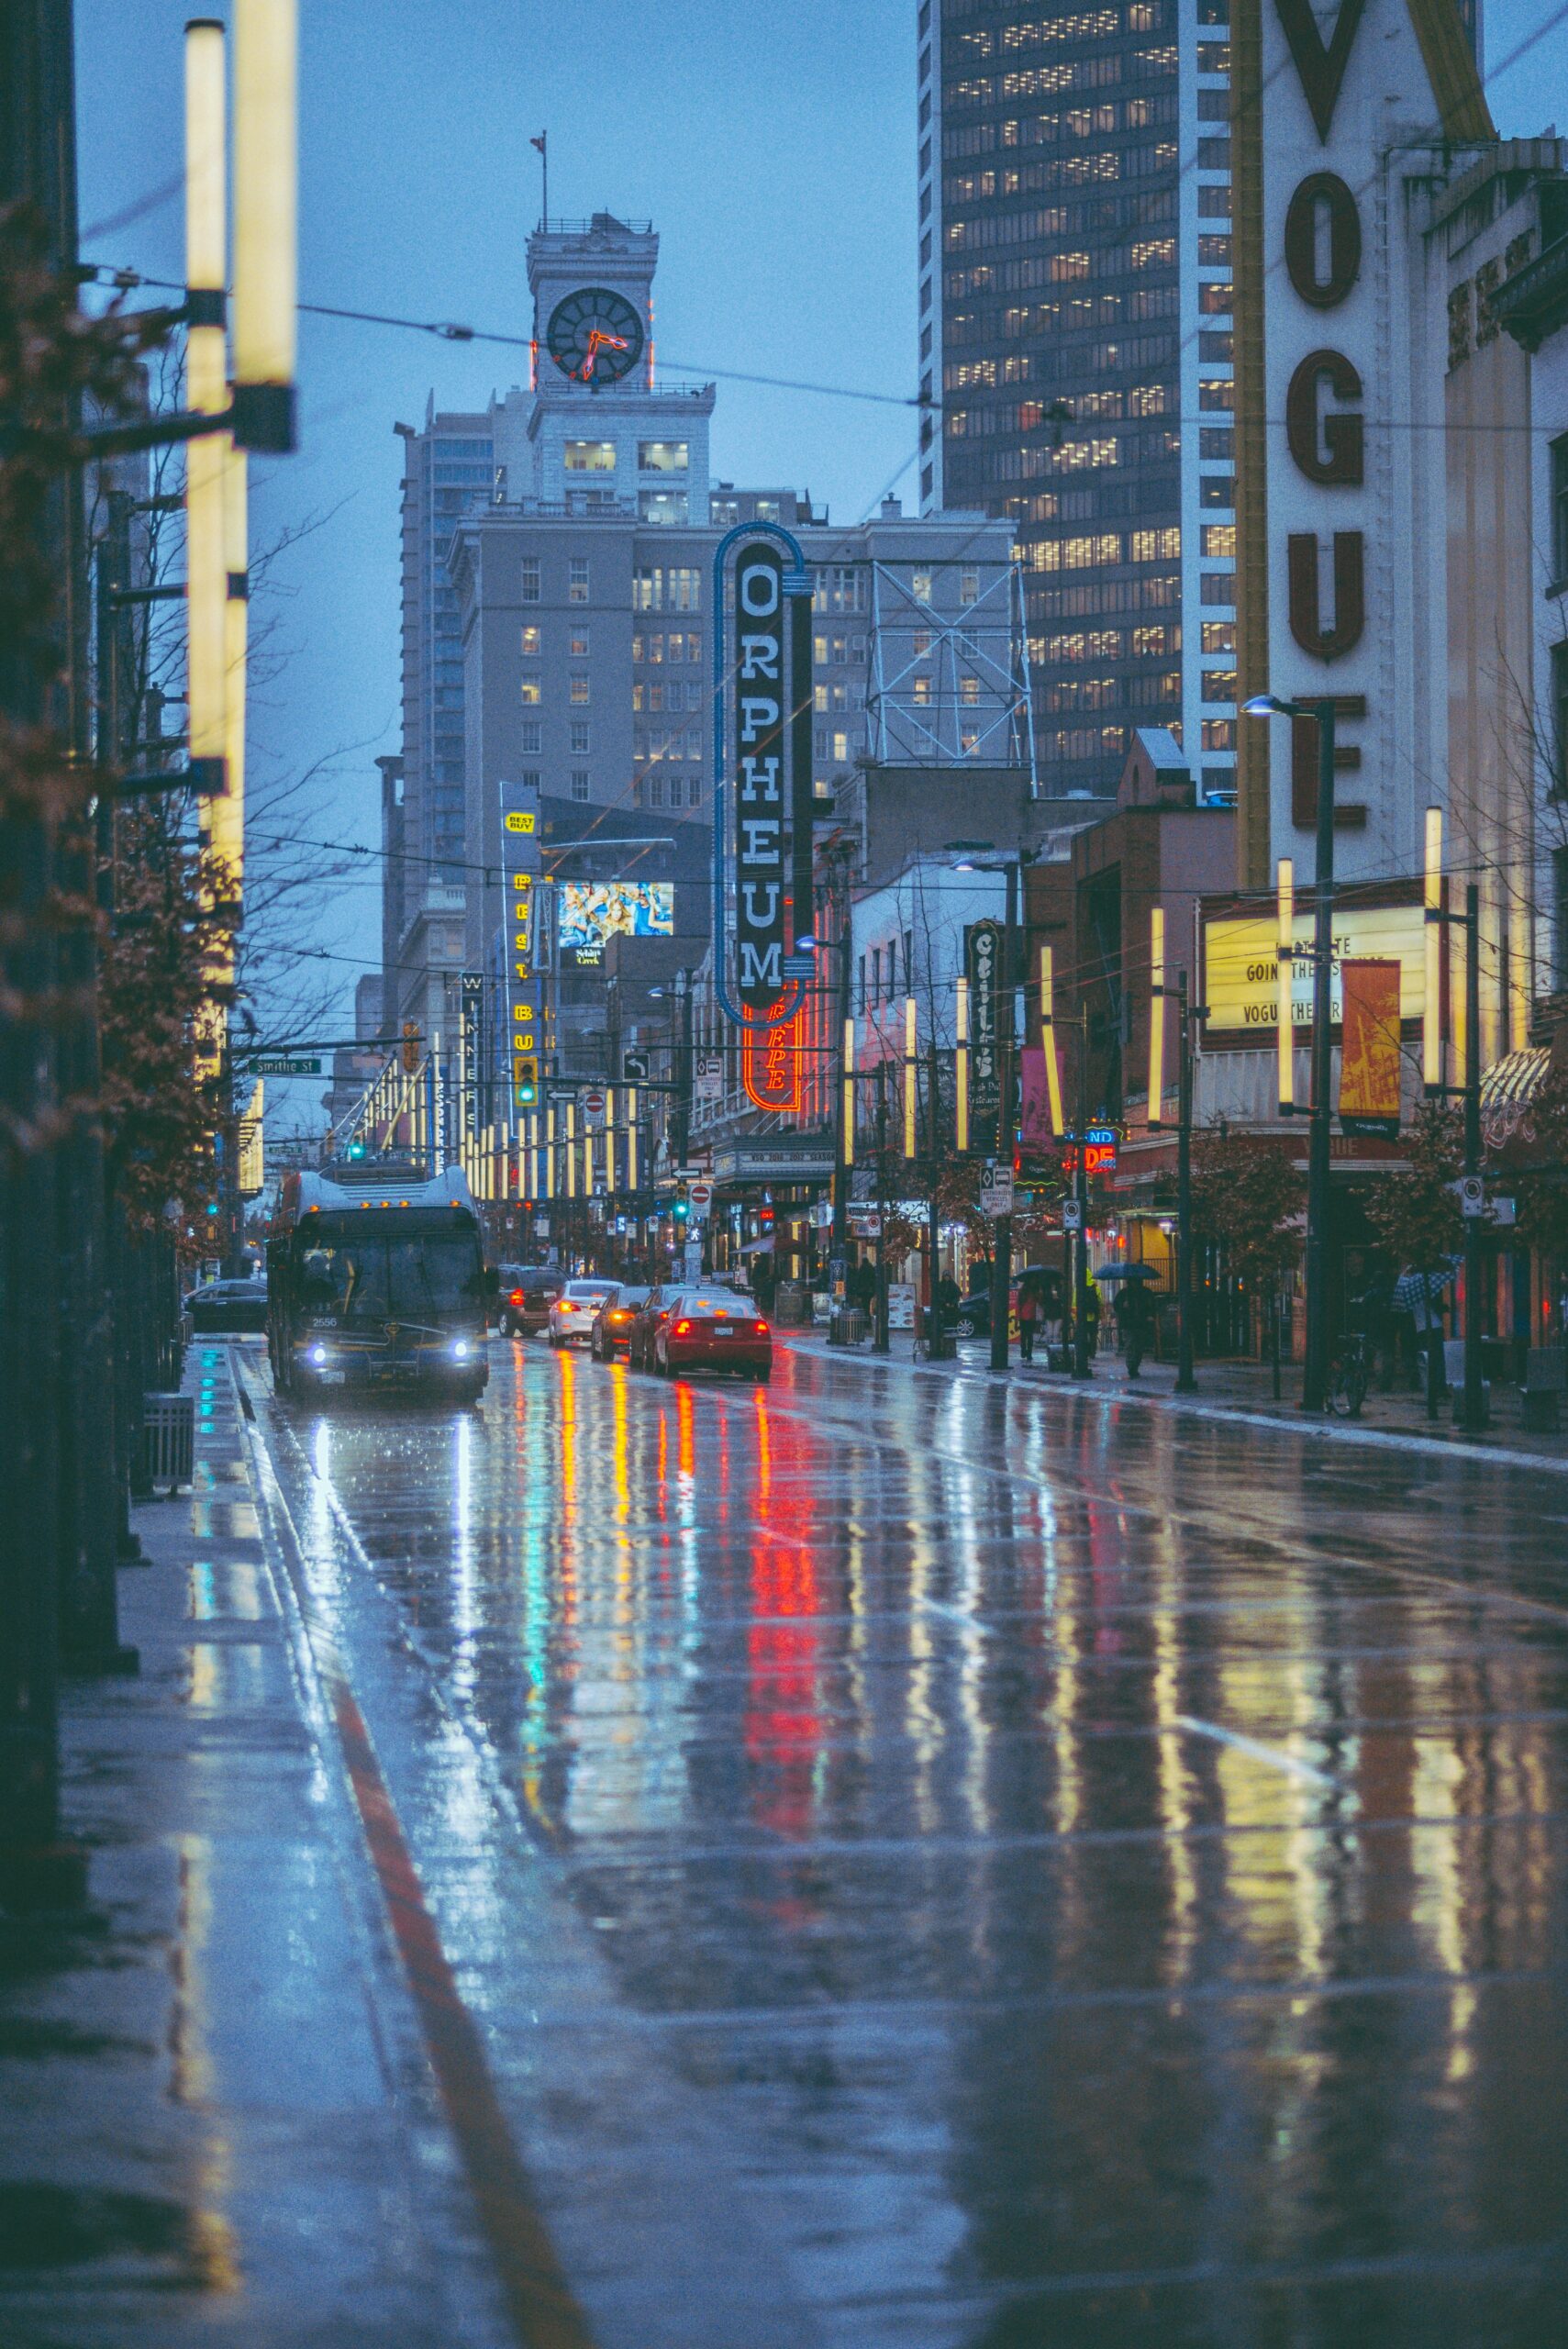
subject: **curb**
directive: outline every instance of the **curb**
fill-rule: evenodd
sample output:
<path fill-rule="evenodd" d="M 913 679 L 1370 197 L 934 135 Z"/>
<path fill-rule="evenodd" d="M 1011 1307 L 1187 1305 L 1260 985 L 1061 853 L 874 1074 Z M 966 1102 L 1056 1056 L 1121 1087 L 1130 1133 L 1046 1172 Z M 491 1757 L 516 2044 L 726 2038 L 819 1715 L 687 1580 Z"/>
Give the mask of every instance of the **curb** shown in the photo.
<path fill-rule="evenodd" d="M 1485 1438 L 1445 1437 L 1364 1427 L 1325 1416 L 1320 1421 L 1240 1404 L 1211 1403 L 1128 1385 L 1047 1384 L 960 1363 L 940 1365 L 874 1354 L 859 1348 L 829 1349 L 824 1344 L 805 1344 L 791 1349 L 827 1361 L 857 1361 L 868 1368 L 902 1369 L 919 1376 L 956 1377 L 1056 1398 L 1112 1407 L 1127 1404 L 1147 1409 L 1164 1410 L 1211 1423 L 1266 1428 L 1312 1440 L 1326 1438 L 1351 1444 L 1491 1467 L 1518 1467 L 1568 1475 L 1568 1456 L 1545 1455 L 1489 1443 Z M 785 1344 L 792 1342 L 787 1333 L 776 1332 Z"/>

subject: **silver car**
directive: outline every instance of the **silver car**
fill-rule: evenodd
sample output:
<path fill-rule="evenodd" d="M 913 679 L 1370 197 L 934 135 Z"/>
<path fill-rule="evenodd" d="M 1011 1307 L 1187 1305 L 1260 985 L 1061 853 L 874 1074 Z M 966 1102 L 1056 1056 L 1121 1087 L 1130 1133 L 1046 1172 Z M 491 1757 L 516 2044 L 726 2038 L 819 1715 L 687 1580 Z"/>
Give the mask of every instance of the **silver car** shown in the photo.
<path fill-rule="evenodd" d="M 613 1281 L 599 1279 L 578 1279 L 566 1282 L 562 1294 L 550 1307 L 548 1331 L 550 1344 L 554 1347 L 589 1341 L 599 1306 L 616 1286 Z"/>

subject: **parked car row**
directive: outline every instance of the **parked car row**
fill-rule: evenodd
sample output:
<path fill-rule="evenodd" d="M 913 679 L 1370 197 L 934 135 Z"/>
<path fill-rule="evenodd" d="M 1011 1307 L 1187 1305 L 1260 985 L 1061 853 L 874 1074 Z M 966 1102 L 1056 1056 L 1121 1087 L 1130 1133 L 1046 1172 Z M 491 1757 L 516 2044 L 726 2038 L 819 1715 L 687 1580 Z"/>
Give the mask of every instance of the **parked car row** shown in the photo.
<path fill-rule="evenodd" d="M 645 1286 L 589 1277 L 567 1279 L 502 1267 L 500 1326 L 506 1334 L 517 1335 L 543 1328 L 552 1348 L 586 1343 L 595 1360 L 608 1363 L 623 1353 L 632 1367 L 666 1376 L 696 1369 L 718 1369 L 765 1383 L 772 1369 L 772 1331 L 751 1300 L 710 1283 Z M 535 1301 L 544 1291 L 529 1289 L 528 1282 L 548 1280 L 554 1287 L 541 1311 Z"/>

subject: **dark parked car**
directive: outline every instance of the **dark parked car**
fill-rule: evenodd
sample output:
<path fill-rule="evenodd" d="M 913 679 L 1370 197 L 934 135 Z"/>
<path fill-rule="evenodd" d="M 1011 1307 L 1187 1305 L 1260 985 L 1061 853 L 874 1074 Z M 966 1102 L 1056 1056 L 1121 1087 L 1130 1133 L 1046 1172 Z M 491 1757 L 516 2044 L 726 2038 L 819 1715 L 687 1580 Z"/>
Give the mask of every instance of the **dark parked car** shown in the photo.
<path fill-rule="evenodd" d="M 184 1304 L 195 1333 L 205 1334 L 227 1331 L 265 1331 L 267 1325 L 267 1283 L 259 1279 L 215 1279 L 203 1284 L 188 1294 Z"/>
<path fill-rule="evenodd" d="M 620 1284 L 608 1293 L 598 1309 L 590 1334 L 590 1351 L 595 1359 L 608 1362 L 618 1349 L 629 1352 L 632 1330 L 637 1312 L 652 1293 L 648 1286 Z"/>
<path fill-rule="evenodd" d="M 544 1330 L 548 1325 L 550 1306 L 561 1294 L 565 1276 L 550 1269 L 503 1264 L 499 1268 L 497 1326 L 503 1335 L 517 1336 Z"/>
<path fill-rule="evenodd" d="M 672 1292 L 651 1335 L 651 1367 L 658 1375 L 669 1376 L 699 1369 L 725 1370 L 765 1383 L 772 1374 L 772 1327 L 751 1306 L 730 1292 L 698 1287 Z"/>
<path fill-rule="evenodd" d="M 649 1369 L 652 1367 L 652 1347 L 654 1335 L 663 1317 L 670 1299 L 677 1293 L 672 1286 L 651 1287 L 637 1309 L 630 1328 L 628 1349 L 628 1361 L 632 1368 Z"/>

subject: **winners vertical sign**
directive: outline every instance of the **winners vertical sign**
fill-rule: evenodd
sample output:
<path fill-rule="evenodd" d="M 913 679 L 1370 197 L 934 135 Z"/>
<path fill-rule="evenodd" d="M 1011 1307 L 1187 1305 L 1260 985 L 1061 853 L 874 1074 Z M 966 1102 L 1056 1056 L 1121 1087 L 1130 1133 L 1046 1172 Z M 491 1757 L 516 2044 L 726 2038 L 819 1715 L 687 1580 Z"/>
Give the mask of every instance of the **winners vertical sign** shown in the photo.
<path fill-rule="evenodd" d="M 739 997 L 745 1013 L 757 1019 L 772 1012 L 784 991 L 786 841 L 784 759 L 785 713 L 784 559 L 781 551 L 763 540 L 741 546 L 735 562 L 736 633 L 735 684 L 737 774 L 735 796 L 736 936 Z"/>

